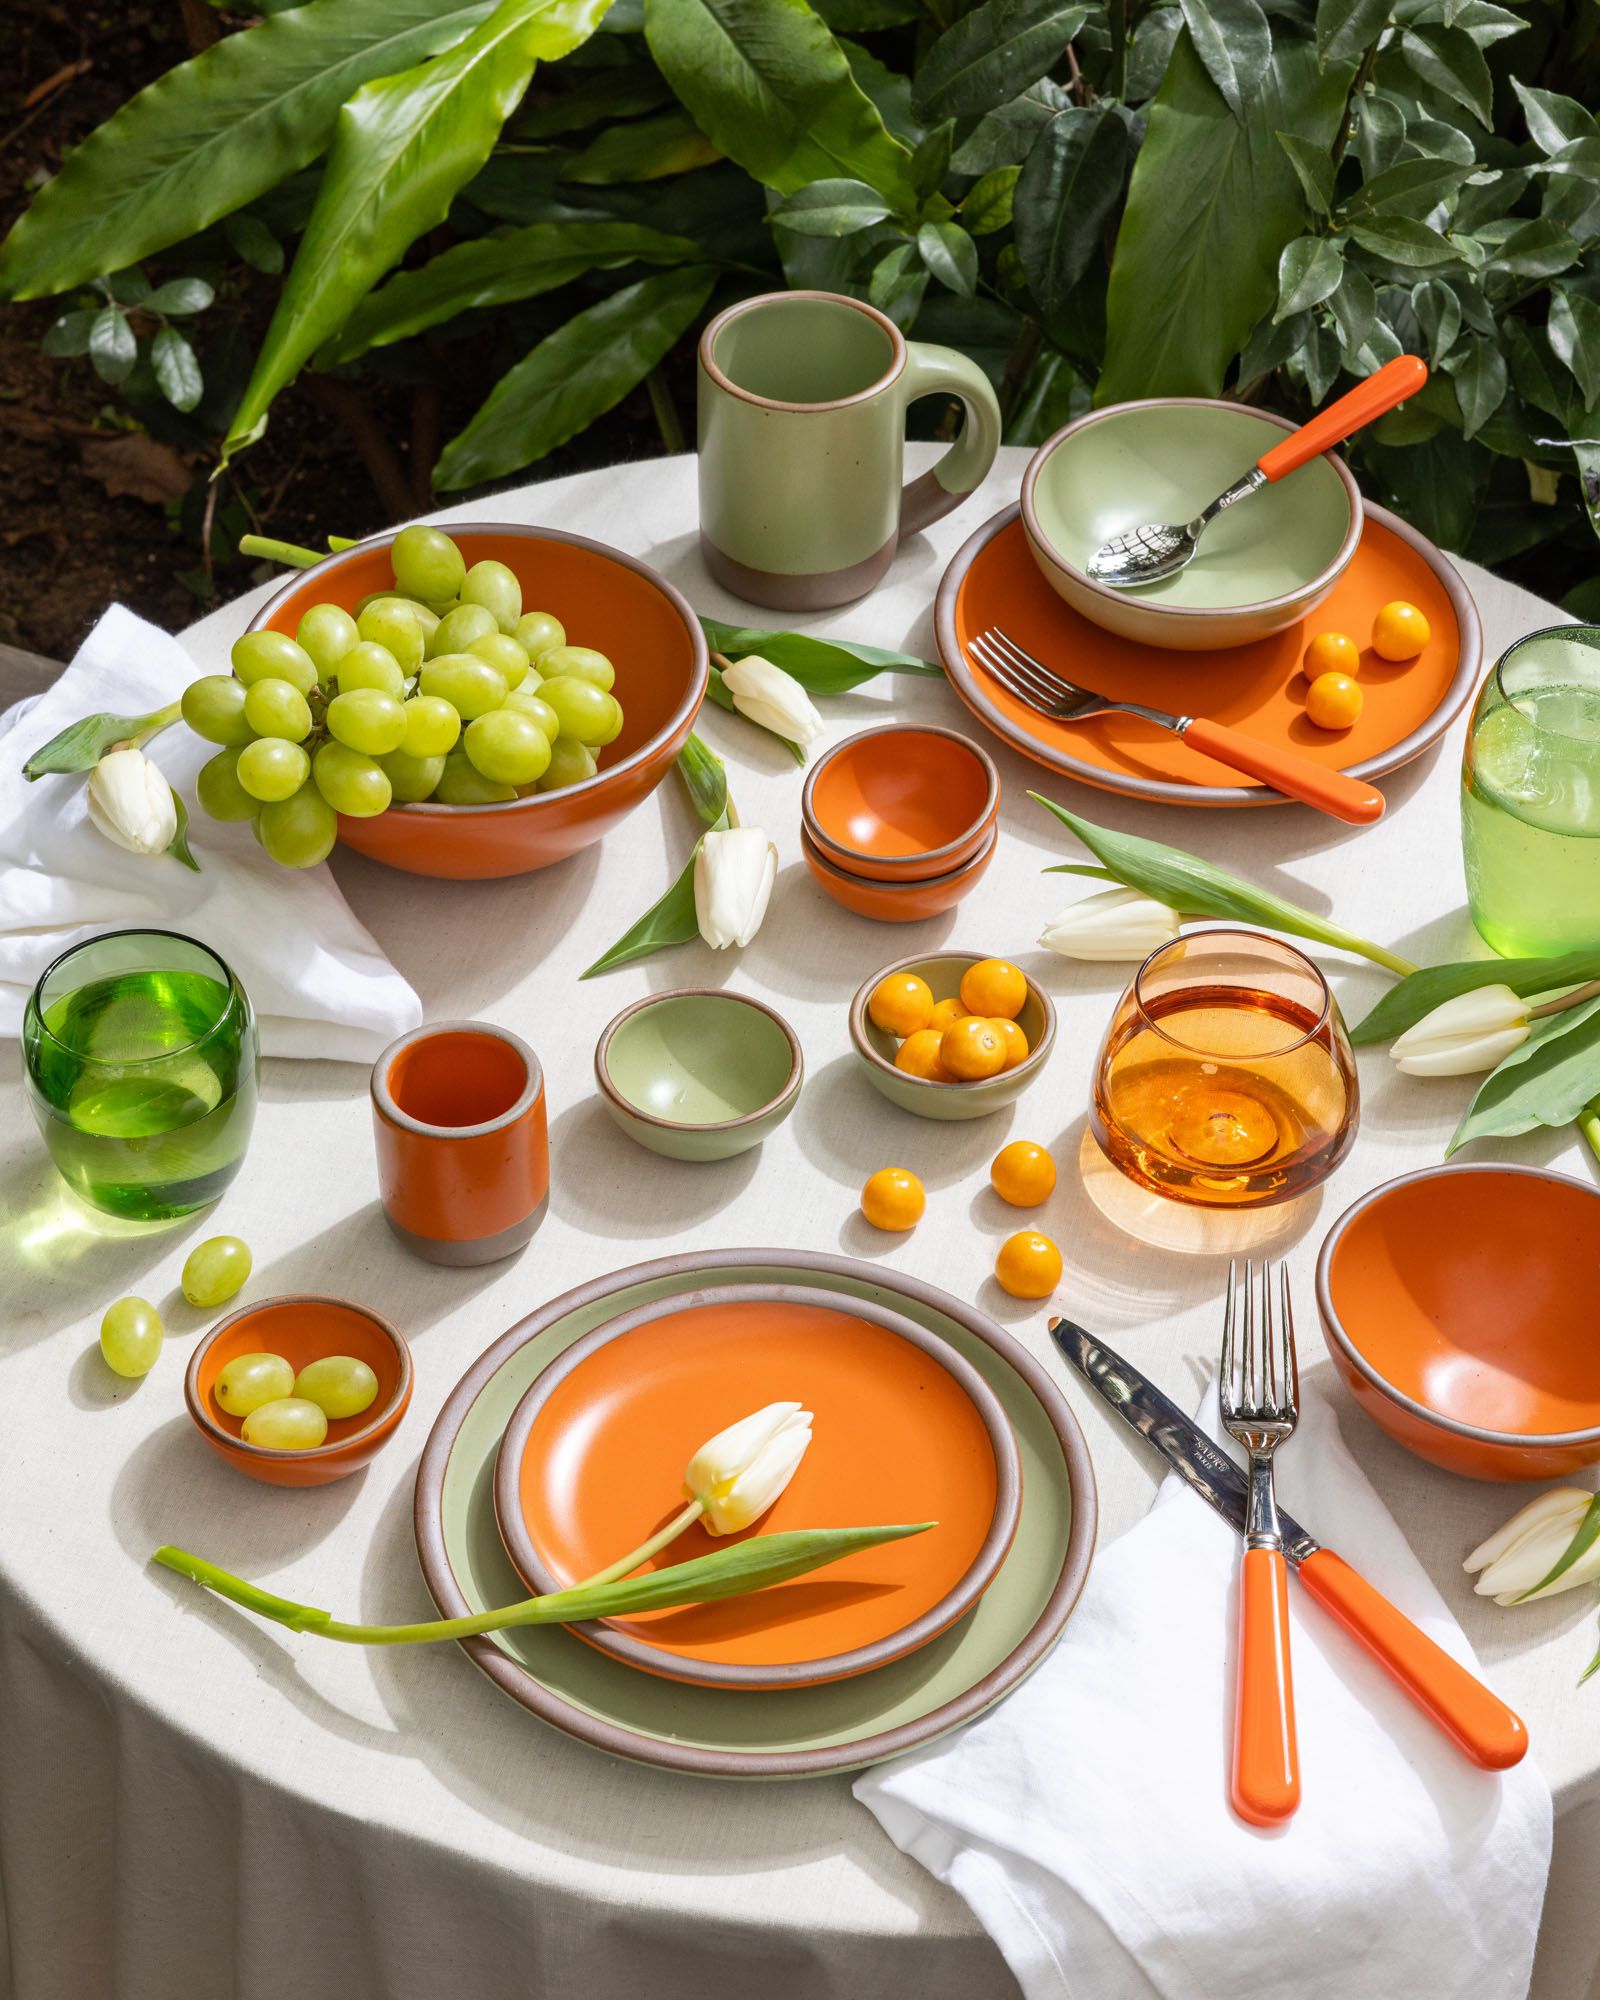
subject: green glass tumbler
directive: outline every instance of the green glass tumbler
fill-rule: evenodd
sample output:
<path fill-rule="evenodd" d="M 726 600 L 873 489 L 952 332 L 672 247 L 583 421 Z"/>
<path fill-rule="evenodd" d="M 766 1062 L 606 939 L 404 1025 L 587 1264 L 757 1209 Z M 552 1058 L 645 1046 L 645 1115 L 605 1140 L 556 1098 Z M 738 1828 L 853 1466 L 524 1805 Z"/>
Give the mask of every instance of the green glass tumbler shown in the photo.
<path fill-rule="evenodd" d="M 260 1045 L 248 994 L 226 963 L 206 946 L 179 933 L 128 928 L 103 934 L 71 948 L 46 968 L 27 1003 L 22 1036 L 26 1083 L 34 1115 L 56 1166 L 75 1193 L 97 1208 L 125 1219 L 156 1220 L 181 1217 L 216 1201 L 242 1164 L 257 1105 Z"/>

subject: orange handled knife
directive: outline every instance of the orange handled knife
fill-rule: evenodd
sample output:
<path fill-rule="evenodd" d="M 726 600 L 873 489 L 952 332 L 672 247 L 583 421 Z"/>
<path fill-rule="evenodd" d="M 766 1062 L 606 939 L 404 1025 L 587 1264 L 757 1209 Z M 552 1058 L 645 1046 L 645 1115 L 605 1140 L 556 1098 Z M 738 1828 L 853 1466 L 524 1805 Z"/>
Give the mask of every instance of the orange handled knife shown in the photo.
<path fill-rule="evenodd" d="M 1513 1711 L 1334 1552 L 1322 1546 L 1280 1507 L 1285 1557 L 1300 1581 L 1473 1763 L 1496 1771 L 1516 1765 L 1528 1751 L 1527 1727 Z M 1063 1355 L 1122 1420 L 1153 1444 L 1187 1483 L 1242 1535 L 1246 1524 L 1247 1486 L 1243 1470 L 1132 1364 L 1069 1320 L 1055 1319 L 1048 1329 Z"/>

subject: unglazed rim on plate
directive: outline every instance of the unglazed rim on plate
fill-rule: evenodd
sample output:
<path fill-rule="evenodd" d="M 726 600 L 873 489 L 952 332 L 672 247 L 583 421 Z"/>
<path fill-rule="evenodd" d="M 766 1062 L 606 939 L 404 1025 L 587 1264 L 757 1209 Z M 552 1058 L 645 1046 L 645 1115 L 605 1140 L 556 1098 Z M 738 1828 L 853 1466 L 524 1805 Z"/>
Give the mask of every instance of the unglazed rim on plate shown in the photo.
<path fill-rule="evenodd" d="M 466 1615 L 472 1612 L 450 1565 L 442 1521 L 443 1488 L 450 1457 L 465 1417 L 487 1383 L 515 1352 L 559 1321 L 617 1291 L 702 1270 L 730 1271 L 745 1266 L 824 1272 L 917 1301 L 955 1321 L 998 1354 L 1035 1397 L 1063 1455 L 1073 1512 L 1057 1581 L 1041 1614 L 1011 1653 L 963 1693 L 911 1721 L 837 1745 L 808 1750 L 732 1752 L 649 1736 L 593 1715 L 543 1685 L 534 1673 L 481 1634 L 457 1642 L 493 1683 L 530 1712 L 577 1740 L 630 1760 L 700 1776 L 740 1778 L 809 1776 L 856 1769 L 926 1743 L 979 1714 L 1020 1682 L 1050 1652 L 1080 1595 L 1093 1557 L 1098 1501 L 1092 1464 L 1081 1429 L 1059 1388 L 1026 1348 L 970 1305 L 911 1276 L 885 1272 L 845 1257 L 801 1250 L 729 1249 L 663 1257 L 577 1286 L 515 1324 L 479 1357 L 447 1398 L 431 1430 L 418 1465 L 413 1510 L 414 1532 L 425 1582 L 442 1616 Z"/>
<path fill-rule="evenodd" d="M 734 1131 L 771 1117 L 792 1103 L 804 1080 L 803 1050 L 794 1030 L 774 1007 L 754 996 L 726 989 L 692 988 L 668 989 L 646 995 L 620 1010 L 604 1028 L 594 1050 L 594 1071 L 601 1091 L 624 1116 L 658 1129 L 686 1135 Z M 608 1052 L 616 1032 L 634 1016 L 664 1004 L 685 999 L 706 1000 L 742 1005 L 766 1015 L 783 1033 L 790 1050 L 790 1067 L 782 1087 L 759 1108 L 731 1119 L 699 1122 L 668 1119 L 646 1110 L 622 1094 L 609 1075 Z"/>
<path fill-rule="evenodd" d="M 999 774 L 986 749 L 958 730 L 935 724 L 890 723 L 857 732 L 829 748 L 812 766 L 803 785 L 801 804 L 802 826 L 822 858 L 833 862 L 842 872 L 855 873 L 851 863 L 862 860 L 877 866 L 908 868 L 947 857 L 977 837 L 981 846 L 982 832 L 997 815 L 1000 796 Z M 950 740 L 974 758 L 986 774 L 987 788 L 983 807 L 963 831 L 951 840 L 909 855 L 882 856 L 837 840 L 823 825 L 813 809 L 813 793 L 819 777 L 838 755 L 874 737 L 932 735 Z M 938 880 L 937 870 L 933 877 L 907 879 Z M 884 886 L 897 886 L 891 879 Z"/>
<path fill-rule="evenodd" d="M 373 1064 L 368 1085 L 375 1108 L 387 1123 L 426 1140 L 445 1142 L 482 1137 L 518 1122 L 538 1101 L 544 1090 L 543 1070 L 532 1047 L 512 1031 L 493 1024 L 467 1020 L 453 1020 L 419 1026 L 393 1041 Z M 511 1049 L 524 1064 L 525 1078 L 522 1090 L 509 1109 L 487 1120 L 472 1124 L 438 1125 L 428 1123 L 403 1110 L 394 1099 L 388 1079 L 394 1063 L 405 1049 L 448 1036 L 476 1036 L 497 1041 Z"/>
<path fill-rule="evenodd" d="M 1020 506 L 1025 533 L 1075 584 L 1096 598 L 1135 605 L 1157 618 L 1219 620 L 1282 610 L 1319 591 L 1326 596 L 1352 560 L 1361 540 L 1365 502 L 1346 462 L 1331 450 L 1319 455 L 1333 464 L 1345 491 L 1350 520 L 1336 555 L 1316 576 L 1273 598 L 1219 606 L 1182 606 L 1144 598 L 1136 593 L 1102 584 L 1065 558 L 1043 530 L 1033 501 L 1037 480 L 1047 460 L 1068 437 L 1133 410 L 1207 408 L 1243 414 L 1291 433 L 1301 427 L 1294 421 L 1271 412 L 1219 399 L 1166 397 L 1124 402 L 1089 412 L 1061 428 L 1037 448 L 1022 476 Z"/>
<path fill-rule="evenodd" d="M 1044 1025 L 1039 1038 L 1022 1063 L 987 1078 L 956 1080 L 946 1084 L 901 1070 L 874 1047 L 867 1032 L 867 1007 L 876 985 L 896 974 L 938 959 L 966 959 L 970 967 L 983 962 L 994 954 L 950 947 L 913 953 L 879 969 L 864 981 L 853 996 L 849 1011 L 849 1031 L 855 1051 L 874 1067 L 893 1077 L 899 1083 L 941 1094 L 991 1089 L 1000 1081 L 1025 1083 L 1053 1046 L 1057 1024 L 1056 1010 L 1048 994 L 1028 973 L 1022 972 L 1031 996 L 1040 1007 Z"/>
<path fill-rule="evenodd" d="M 999 828 L 997 820 L 982 839 L 974 852 L 956 866 L 940 874 L 903 881 L 887 881 L 859 875 L 837 863 L 818 845 L 805 824 L 800 829 L 803 854 L 808 861 L 838 881 L 870 891 L 882 891 L 891 897 L 916 895 L 956 886 L 987 864 L 997 844 Z"/>
<path fill-rule="evenodd" d="M 634 1308 L 576 1340 L 530 1383 L 505 1430 L 497 1456 L 493 1490 L 496 1519 L 508 1559 L 532 1592 L 543 1596 L 566 1587 L 539 1556 L 521 1506 L 521 1474 L 530 1432 L 554 1390 L 581 1364 L 613 1340 L 682 1311 L 718 1305 L 798 1304 L 869 1322 L 925 1353 L 951 1376 L 979 1414 L 990 1443 L 996 1474 L 995 1507 L 988 1529 L 966 1572 L 927 1611 L 880 1639 L 846 1652 L 800 1661 L 759 1665 L 708 1660 L 658 1647 L 605 1621 L 589 1621 L 571 1628 L 599 1651 L 668 1679 L 721 1688 L 774 1690 L 844 1679 L 901 1658 L 936 1638 L 975 1604 L 999 1570 L 1013 1542 L 1020 1517 L 1021 1469 L 1015 1440 L 999 1399 L 968 1361 L 934 1333 L 887 1307 L 820 1288 L 784 1283 L 718 1285 L 670 1296 Z"/>
<path fill-rule="evenodd" d="M 553 542 L 590 551 L 638 574 L 668 601 L 689 636 L 693 661 L 689 689 L 666 722 L 638 750 L 590 778 L 549 793 L 537 793 L 525 798 L 459 805 L 423 801 L 388 807 L 387 812 L 407 816 L 460 818 L 525 812 L 551 800 L 568 800 L 589 794 L 620 774 L 635 771 L 681 728 L 691 724 L 704 698 L 709 681 L 709 650 L 697 616 L 682 593 L 649 565 L 619 549 L 591 538 L 535 524 L 472 520 L 422 524 L 437 527 L 446 535 L 500 535 L 526 540 Z M 246 631 L 263 630 L 285 598 L 303 589 L 306 580 L 363 552 L 390 547 L 401 530 L 397 527 L 368 537 L 285 580 L 250 621 Z"/>
<path fill-rule="evenodd" d="M 754 294 L 723 309 L 703 330 L 697 350 L 699 364 L 719 390 L 756 407 L 786 413 L 814 413 L 848 408 L 879 396 L 899 378 L 907 363 L 907 344 L 898 327 L 884 314 L 864 301 L 819 289 Z M 714 345 L 722 330 L 735 319 L 775 304 L 788 304 L 801 301 L 820 302 L 839 308 L 847 307 L 878 326 L 890 341 L 891 359 L 888 368 L 866 387 L 847 396 L 815 402 L 800 402 L 764 397 L 735 383 L 714 359 Z"/>
<path fill-rule="evenodd" d="M 936 643 L 949 687 L 982 725 L 1035 764 L 1104 792 L 1187 807 L 1254 807 L 1292 805 L 1297 802 L 1268 786 L 1211 786 L 1151 778 L 1082 760 L 1021 729 L 999 710 L 990 708 L 960 643 L 956 626 L 956 603 L 970 569 L 989 544 L 1019 517 L 1019 506 L 1012 503 L 979 527 L 952 559 L 940 583 L 935 604 Z M 1455 673 L 1438 706 L 1415 730 L 1387 749 L 1343 769 L 1350 778 L 1372 780 L 1403 766 L 1439 740 L 1470 700 L 1477 687 L 1482 658 L 1481 621 L 1468 588 L 1447 557 L 1415 529 L 1382 506 L 1365 503 L 1365 518 L 1388 530 L 1424 561 L 1449 599 L 1458 626 L 1458 658 Z"/>
<path fill-rule="evenodd" d="M 1573 1177 L 1541 1168 L 1492 1162 L 1442 1163 L 1391 1179 L 1364 1194 L 1335 1220 L 1320 1247 L 1315 1276 L 1316 1297 L 1325 1330 L 1361 1375 L 1389 1401 L 1427 1424 L 1477 1442 L 1522 1449 L 1584 1446 L 1600 1442 L 1600 1423 L 1575 1431 L 1551 1433 L 1497 1431 L 1454 1418 L 1422 1402 L 1392 1384 L 1357 1347 L 1334 1307 L 1331 1289 L 1332 1260 L 1350 1225 L 1363 1213 L 1399 1189 L 1420 1182 L 1465 1175 L 1514 1175 L 1570 1188 L 1599 1201 L 1600 1190 Z"/>
<path fill-rule="evenodd" d="M 266 1297 L 239 1308 L 216 1323 L 196 1345 L 185 1372 L 184 1397 L 191 1418 L 205 1437 L 229 1450 L 263 1462 L 316 1464 L 376 1440 L 381 1444 L 384 1431 L 393 1429 L 408 1405 L 413 1387 L 413 1363 L 408 1343 L 388 1318 L 360 1302 L 335 1295 L 300 1292 Z M 241 1320 L 283 1306 L 329 1306 L 355 1313 L 378 1327 L 394 1347 L 401 1372 L 393 1394 L 362 1429 L 313 1447 L 289 1450 L 252 1444 L 217 1424 L 198 1389 L 201 1362 L 220 1337 Z"/>

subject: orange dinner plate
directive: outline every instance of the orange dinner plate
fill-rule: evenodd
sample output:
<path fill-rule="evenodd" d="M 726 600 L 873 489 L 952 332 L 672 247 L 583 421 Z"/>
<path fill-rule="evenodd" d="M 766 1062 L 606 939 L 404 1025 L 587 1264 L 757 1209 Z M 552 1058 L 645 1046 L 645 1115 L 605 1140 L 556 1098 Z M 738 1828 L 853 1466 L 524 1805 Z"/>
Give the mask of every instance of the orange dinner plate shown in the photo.
<path fill-rule="evenodd" d="M 683 1508 L 683 1472 L 697 1448 L 720 1430 L 774 1401 L 799 1401 L 814 1414 L 813 1440 L 788 1488 L 747 1533 L 933 1521 L 927 1533 L 882 1545 L 763 1592 L 570 1628 L 604 1652 L 655 1674 L 717 1687 L 774 1689 L 841 1679 L 899 1658 L 937 1636 L 975 1604 L 1005 1558 L 1021 1511 L 1018 1450 L 998 1399 L 964 1358 L 922 1326 L 886 1308 L 797 1285 L 725 1285 L 649 1304 L 599 1327 L 567 1349 L 534 1380 L 508 1425 L 497 1457 L 494 1496 L 500 1532 L 514 1567 L 536 1593 L 566 1587 L 606 1567 Z M 665 1568 L 730 1545 L 696 1523 L 650 1561 Z"/>
<path fill-rule="evenodd" d="M 980 528 L 953 558 L 937 594 L 936 629 L 939 654 L 953 689 L 978 720 L 1022 754 L 1068 777 L 1129 796 L 1188 806 L 1255 806 L 1287 803 L 1283 795 L 1191 748 L 1175 733 L 1122 713 L 1066 724 L 1039 715 L 994 681 L 968 654 L 969 640 L 994 625 L 1048 667 L 1094 692 L 1222 722 L 1368 781 L 1398 768 L 1436 741 L 1475 692 L 1481 661 L 1481 626 L 1469 592 L 1446 556 L 1397 516 L 1368 502 L 1361 545 L 1332 594 L 1300 624 L 1254 644 L 1225 650 L 1178 652 L 1147 647 L 1103 631 L 1063 601 L 1044 579 L 1028 548 L 1016 505 L 1005 509 Z M 1348 731 L 1326 732 L 1307 720 L 1301 659 L 1310 640 L 1322 631 L 1346 632 L 1361 648 L 1358 682 L 1365 698 L 1360 718 Z M 1375 612 L 1397 598 L 1423 610 L 1432 634 L 1420 657 L 1396 664 L 1381 660 L 1369 645 Z"/>

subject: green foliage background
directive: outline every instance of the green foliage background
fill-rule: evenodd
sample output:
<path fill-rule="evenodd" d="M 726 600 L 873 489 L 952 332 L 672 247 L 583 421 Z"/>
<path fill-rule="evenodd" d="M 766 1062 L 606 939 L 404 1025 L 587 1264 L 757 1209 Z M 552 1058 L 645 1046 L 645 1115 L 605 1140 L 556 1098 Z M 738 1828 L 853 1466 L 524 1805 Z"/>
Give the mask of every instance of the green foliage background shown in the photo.
<path fill-rule="evenodd" d="M 449 367 L 451 343 L 492 325 L 507 366 L 433 468 L 443 493 L 522 473 L 646 382 L 670 439 L 677 425 L 659 370 L 731 298 L 784 283 L 853 291 L 919 334 L 969 351 L 1000 386 L 1011 441 L 1033 443 L 1091 403 L 1162 393 L 1235 396 L 1303 412 L 1400 351 L 1421 352 L 1434 371 L 1425 391 L 1352 447 L 1365 486 L 1446 546 L 1498 564 L 1544 549 L 1573 609 L 1600 619 L 1600 123 L 1600 6 L 1587 0 L 1104 0 L 618 0 L 263 0 L 262 17 L 144 89 L 76 149 L 0 247 L 0 297 L 62 299 L 47 345 L 119 382 L 141 367 L 176 408 L 198 411 L 233 456 L 262 434 L 276 399 L 306 367 L 346 375 Z M 204 306 L 244 263 L 283 277 L 276 311 L 242 389 L 204 400 Z"/>

